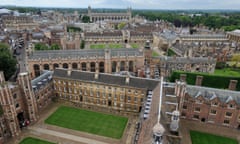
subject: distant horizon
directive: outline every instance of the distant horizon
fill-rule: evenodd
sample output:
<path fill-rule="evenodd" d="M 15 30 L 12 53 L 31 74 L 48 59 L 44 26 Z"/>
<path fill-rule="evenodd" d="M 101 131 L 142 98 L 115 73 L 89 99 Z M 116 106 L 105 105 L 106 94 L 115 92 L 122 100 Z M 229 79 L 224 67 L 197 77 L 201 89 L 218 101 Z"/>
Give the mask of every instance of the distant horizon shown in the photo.
<path fill-rule="evenodd" d="M 116 8 L 100 7 L 92 7 L 91 5 L 91 9 L 113 9 L 126 10 L 127 8 L 131 8 L 133 10 L 146 10 L 161 11 L 161 10 L 164 11 L 240 11 L 240 9 L 219 9 L 221 8 L 215 9 L 193 9 L 189 8 L 183 9 L 159 9 L 151 8 L 153 9 L 147 8 L 149 9 L 145 8 L 134 8 L 130 7 L 122 8 Z M 51 9 L 51 8 L 55 9 L 59 8 L 57 9 L 86 9 L 89 7 L 62 7 L 40 6 L 27 6 L 11 5 L 1 5 L 0 3 L 0 8 L 16 7 L 29 8 L 44 8 Z"/>
<path fill-rule="evenodd" d="M 217 0 L 210 0 L 212 1 L 206 0 L 197 1 L 195 0 L 172 0 L 168 1 L 164 0 L 148 0 L 147 2 L 144 0 L 120 0 L 116 1 L 110 0 L 90 0 L 86 1 L 70 0 L 46 0 L 36 1 L 38 2 L 31 0 L 1 0 L 1 6 L 6 6 L 27 7 L 31 7 L 52 8 L 74 8 L 72 9 L 81 8 L 86 8 L 90 6 L 94 9 L 102 8 L 102 9 L 106 8 L 107 9 L 125 9 L 129 7 L 132 7 L 132 9 L 136 9 L 159 10 L 239 10 L 240 6 L 240 0 L 221 0 L 221 3 Z"/>

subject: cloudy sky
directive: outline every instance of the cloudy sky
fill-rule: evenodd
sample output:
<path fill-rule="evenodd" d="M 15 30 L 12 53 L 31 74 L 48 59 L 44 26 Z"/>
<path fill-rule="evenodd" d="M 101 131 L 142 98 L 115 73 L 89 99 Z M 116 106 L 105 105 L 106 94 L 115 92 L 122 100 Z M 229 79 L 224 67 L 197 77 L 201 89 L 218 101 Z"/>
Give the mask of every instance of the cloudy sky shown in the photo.
<path fill-rule="evenodd" d="M 134 9 L 235 9 L 240 10 L 240 0 L 0 0 L 0 5 L 7 5 L 28 6 L 50 7 L 61 7 L 82 8 L 87 8 L 88 5 L 91 5 L 92 8 L 123 8 L 130 7 L 130 6 Z"/>

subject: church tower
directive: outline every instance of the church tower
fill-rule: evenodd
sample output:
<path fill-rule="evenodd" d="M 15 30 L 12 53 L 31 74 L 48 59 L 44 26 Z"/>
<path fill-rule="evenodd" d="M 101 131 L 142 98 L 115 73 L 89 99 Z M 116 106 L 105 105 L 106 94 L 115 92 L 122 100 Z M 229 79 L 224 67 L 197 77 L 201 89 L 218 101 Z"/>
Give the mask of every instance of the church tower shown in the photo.
<path fill-rule="evenodd" d="M 29 118 L 30 122 L 35 122 L 38 118 L 38 111 L 37 107 L 36 98 L 33 92 L 29 73 L 25 72 L 26 73 L 20 73 L 18 76 L 18 81 L 22 95 L 23 95 L 26 102 L 26 111 L 27 115 Z"/>
<path fill-rule="evenodd" d="M 4 76 L 2 70 L 0 73 L 0 104 L 2 108 L 4 117 L 6 120 L 6 125 L 10 131 L 10 135 L 13 137 L 18 136 L 20 132 L 20 128 L 18 124 L 19 123 L 17 118 L 17 114 L 15 106 L 15 104 L 11 90 L 14 86 L 11 86 L 5 81 Z"/>

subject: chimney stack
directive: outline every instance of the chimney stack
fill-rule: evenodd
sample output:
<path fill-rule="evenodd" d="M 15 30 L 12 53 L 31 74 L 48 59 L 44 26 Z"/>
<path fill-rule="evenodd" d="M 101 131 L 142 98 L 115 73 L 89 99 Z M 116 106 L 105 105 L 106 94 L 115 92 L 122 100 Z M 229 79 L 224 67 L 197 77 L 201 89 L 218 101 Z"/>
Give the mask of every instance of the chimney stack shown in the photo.
<path fill-rule="evenodd" d="M 99 78 L 99 72 L 97 70 L 94 74 L 94 78 L 97 79 Z"/>
<path fill-rule="evenodd" d="M 67 76 L 71 76 L 72 71 L 73 70 L 69 69 L 67 71 Z"/>
<path fill-rule="evenodd" d="M 129 84 L 130 80 L 130 76 L 128 74 L 126 77 L 126 82 L 125 80 L 126 84 Z"/>
<path fill-rule="evenodd" d="M 186 76 L 187 78 L 186 74 L 180 74 L 180 79 L 181 81 L 186 82 Z"/>
<path fill-rule="evenodd" d="M 228 89 L 231 90 L 235 91 L 237 86 L 237 82 L 239 81 L 236 80 L 230 80 L 229 87 Z"/>
<path fill-rule="evenodd" d="M 195 86 L 196 85 L 197 86 L 201 86 L 202 85 L 203 77 L 204 76 L 199 76 L 199 74 L 196 78 Z"/>

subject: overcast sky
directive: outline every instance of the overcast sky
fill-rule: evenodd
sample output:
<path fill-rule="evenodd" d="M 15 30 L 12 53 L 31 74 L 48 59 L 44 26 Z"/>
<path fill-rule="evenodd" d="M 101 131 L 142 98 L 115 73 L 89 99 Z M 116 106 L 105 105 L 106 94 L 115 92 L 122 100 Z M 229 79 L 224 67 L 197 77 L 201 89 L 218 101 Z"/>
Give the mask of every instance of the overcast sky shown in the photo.
<path fill-rule="evenodd" d="M 60 7 L 81 8 L 87 8 L 89 4 L 93 8 L 124 8 L 131 7 L 134 9 L 235 9 L 240 10 L 240 0 L 0 0 L 0 5 L 11 5 L 24 6 L 45 7 Z"/>

